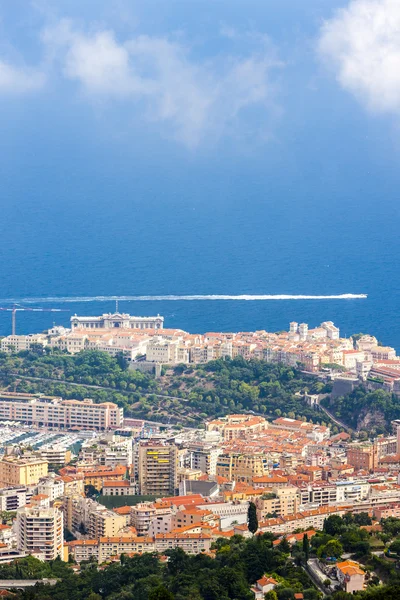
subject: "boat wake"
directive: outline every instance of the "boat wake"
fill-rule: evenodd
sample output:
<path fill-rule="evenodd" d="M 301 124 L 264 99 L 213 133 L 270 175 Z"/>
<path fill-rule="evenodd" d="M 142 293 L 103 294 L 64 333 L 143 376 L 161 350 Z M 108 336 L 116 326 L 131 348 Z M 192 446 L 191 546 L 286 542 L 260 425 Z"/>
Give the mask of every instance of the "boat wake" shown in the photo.
<path fill-rule="evenodd" d="M 231 301 L 246 301 L 301 300 L 346 300 L 363 299 L 367 298 L 367 294 L 357 294 L 345 293 L 347 294 L 329 295 L 268 295 L 264 294 L 256 295 L 251 294 L 235 295 L 146 295 L 131 296 L 129 295 L 111 296 L 106 296 L 46 297 L 24 298 L 16 298 L 0 299 L 0 304 L 24 303 L 22 304 L 39 303 L 69 303 L 92 302 L 127 301 Z"/>

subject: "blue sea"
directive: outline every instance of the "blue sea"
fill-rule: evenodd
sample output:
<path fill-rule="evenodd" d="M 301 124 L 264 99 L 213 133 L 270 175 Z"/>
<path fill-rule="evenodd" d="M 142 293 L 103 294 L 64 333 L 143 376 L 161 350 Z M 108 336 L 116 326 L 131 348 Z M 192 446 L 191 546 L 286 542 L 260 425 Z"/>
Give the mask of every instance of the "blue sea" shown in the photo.
<path fill-rule="evenodd" d="M 120 310 L 139 315 L 162 314 L 166 325 L 194 332 L 212 331 L 283 330 L 294 320 L 314 326 L 325 320 L 333 320 L 345 337 L 357 332 L 368 332 L 400 351 L 399 305 L 400 223 L 398 152 L 387 153 L 386 134 L 377 127 L 371 134 L 375 142 L 366 146 L 363 126 L 350 114 L 347 126 L 353 126 L 352 137 L 345 143 L 328 119 L 316 128 L 297 129 L 297 137 L 290 143 L 245 151 L 227 146 L 191 153 L 162 141 L 146 142 L 116 139 L 85 131 L 84 118 L 68 134 L 68 114 L 61 138 L 56 107 L 47 107 L 45 115 L 35 116 L 47 123 L 45 136 L 29 116 L 20 111 L 18 133 L 2 122 L 0 142 L 0 306 L 8 307 L 15 301 L 53 297 L 51 302 L 32 301 L 28 306 L 59 307 L 71 312 L 18 312 L 17 333 L 41 331 L 54 323 L 68 325 L 71 313 L 95 315 L 114 310 L 114 301 L 60 302 L 56 298 L 69 297 L 242 294 L 303 295 L 368 294 L 367 299 L 339 300 L 282 300 L 248 301 L 229 300 L 120 301 Z M 0 310 L 0 335 L 8 335 L 11 329 L 11 313 Z M 290 118 L 285 135 L 290 140 Z M 81 125 L 82 139 L 76 133 Z"/>

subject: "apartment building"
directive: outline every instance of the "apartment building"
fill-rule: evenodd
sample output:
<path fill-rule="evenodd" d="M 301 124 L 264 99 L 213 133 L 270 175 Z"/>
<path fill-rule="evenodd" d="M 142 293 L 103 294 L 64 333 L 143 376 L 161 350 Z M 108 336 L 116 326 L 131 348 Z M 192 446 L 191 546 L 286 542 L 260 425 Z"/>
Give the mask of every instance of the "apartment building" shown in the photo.
<path fill-rule="evenodd" d="M 11 487 L 0 489 L 0 511 L 15 511 L 19 508 L 24 506 L 29 503 L 31 498 L 35 492 L 35 487 L 21 486 L 16 485 Z"/>
<path fill-rule="evenodd" d="M 169 533 L 157 535 L 155 539 L 155 550 L 158 552 L 165 552 L 166 550 L 179 547 L 189 554 L 198 554 L 202 552 L 209 552 L 211 547 L 212 539 L 212 535 L 201 533 L 187 533 L 171 532 Z"/>
<path fill-rule="evenodd" d="M 100 563 L 102 563 L 110 558 L 124 554 L 151 552 L 155 552 L 155 543 L 153 538 L 145 537 L 139 537 L 131 535 L 122 535 L 120 536 L 105 536 L 98 539 L 82 540 L 78 540 L 71 542 L 65 543 L 65 554 L 67 558 L 69 554 L 79 563 L 85 560 L 89 560 L 93 557 Z"/>
<path fill-rule="evenodd" d="M 365 443 L 350 444 L 347 449 L 347 462 L 357 470 L 362 470 L 373 471 L 378 465 L 377 447 L 373 443 L 363 442 Z"/>
<path fill-rule="evenodd" d="M 22 456 L 11 455 L 7 456 L 4 456 L 0 463 L 0 487 L 18 486 L 22 485 L 27 486 L 37 484 L 40 478 L 46 476 L 48 472 L 48 465 L 47 461 L 39 457 L 33 455 L 29 456 Z"/>
<path fill-rule="evenodd" d="M 337 485 L 324 482 L 314 482 L 313 484 L 300 489 L 299 492 L 300 505 L 304 505 L 313 504 L 321 506 L 327 506 L 337 502 Z"/>
<path fill-rule="evenodd" d="M 199 507 L 189 507 L 178 511 L 177 510 L 172 519 L 172 528 L 175 530 L 185 528 L 189 526 L 207 524 L 212 526 L 216 526 L 219 520 L 212 511 Z"/>
<path fill-rule="evenodd" d="M 298 510 L 299 501 L 298 503 L 297 487 L 289 486 L 285 488 L 275 488 L 269 495 L 268 493 L 256 499 L 257 515 L 259 520 L 262 521 L 266 519 L 268 515 L 281 516 L 285 516 L 295 514 Z"/>
<path fill-rule="evenodd" d="M 113 467 L 117 465 L 124 465 L 128 467 L 133 464 L 133 447 L 131 438 L 127 438 L 123 439 L 119 436 L 108 433 L 99 440 L 88 440 L 83 444 L 79 453 L 79 458 L 84 462 L 95 462 L 100 465 L 104 466 Z"/>
<path fill-rule="evenodd" d="M 229 481 L 251 483 L 254 477 L 259 477 L 267 475 L 269 471 L 268 460 L 268 456 L 261 451 L 257 453 L 245 452 L 234 452 L 224 453 L 219 456 L 217 460 L 216 474 L 227 479 Z"/>
<path fill-rule="evenodd" d="M 110 480 L 112 481 L 105 481 L 103 485 L 102 492 L 103 496 L 130 496 L 135 494 L 136 490 L 136 485 L 127 480 L 116 481 Z"/>
<path fill-rule="evenodd" d="M 99 559 L 99 540 L 80 539 L 75 541 L 67 542 L 64 545 L 64 560 L 66 563 L 71 555 L 73 560 L 79 564 L 80 562 L 85 561 L 90 561 L 93 556 L 98 563 Z"/>
<path fill-rule="evenodd" d="M 53 465 L 62 466 L 68 464 L 71 460 L 71 451 L 61 446 L 54 445 L 46 448 L 40 449 L 39 453 L 47 462 Z"/>
<path fill-rule="evenodd" d="M 368 481 L 362 480 L 345 480 L 343 481 L 337 481 L 335 485 L 337 489 L 337 502 L 357 502 L 365 500 L 369 497 L 371 486 Z"/>
<path fill-rule="evenodd" d="M 63 514 L 55 508 L 25 507 L 17 510 L 16 526 L 17 536 L 17 545 L 19 550 L 30 554 L 34 554 L 42 560 L 53 560 L 57 558 L 63 558 Z"/>
<path fill-rule="evenodd" d="M 243 439 L 253 434 L 265 431 L 269 427 L 269 423 L 264 417 L 252 416 L 241 414 L 233 414 L 220 419 L 217 419 L 206 423 L 206 430 L 211 432 L 216 431 L 220 433 L 225 441 L 229 441 L 240 438 Z"/>
<path fill-rule="evenodd" d="M 116 536 L 125 526 L 126 520 L 124 516 L 116 514 L 114 511 L 105 509 L 105 507 L 99 505 L 99 508 L 89 511 L 89 517 L 87 526 L 88 534 L 91 538 L 110 537 Z"/>
<path fill-rule="evenodd" d="M 37 488 L 38 494 L 42 494 L 48 496 L 51 502 L 58 498 L 62 498 L 64 494 L 65 484 L 62 478 L 57 476 L 53 472 L 48 476 L 40 479 Z"/>
<path fill-rule="evenodd" d="M 100 493 L 105 481 L 119 481 L 124 480 L 127 472 L 126 466 L 121 465 L 114 468 L 100 466 L 94 469 L 89 466 L 87 467 L 83 466 L 77 467 L 70 467 L 70 466 L 60 469 L 59 473 L 63 479 L 65 484 L 69 489 L 64 491 L 66 495 L 73 493 L 75 489 L 77 493 L 81 494 L 82 485 L 93 485 Z M 80 483 L 81 480 L 83 484 Z"/>
<path fill-rule="evenodd" d="M 63 509 L 65 524 L 68 529 L 75 531 L 85 530 L 92 538 L 98 538 L 102 536 L 113 536 L 126 526 L 126 517 L 108 509 L 99 503 L 91 499 L 80 496 L 74 496 L 70 497 L 64 497 L 62 510 Z"/>
<path fill-rule="evenodd" d="M 218 447 L 204 445 L 203 447 L 188 446 L 188 451 L 190 456 L 189 461 L 189 465 L 191 469 L 199 469 L 203 473 L 211 475 L 216 475 L 217 464 L 218 456 L 222 453 L 222 449 Z"/>
<path fill-rule="evenodd" d="M 157 512 L 154 504 L 149 502 L 144 503 L 139 503 L 131 507 L 131 521 L 132 525 L 136 528 L 138 535 L 145 535 L 148 533 L 150 525 L 152 521 L 155 517 Z"/>
<path fill-rule="evenodd" d="M 92 399 L 86 399 L 82 401 L 74 400 L 64 400 L 56 397 L 38 396 L 31 394 L 23 394 L 7 392 L 0 392 L 0 419 L 17 421 L 40 426 L 63 428 L 108 430 L 119 427 L 123 424 L 123 410 L 113 403 L 109 402 L 94 404 Z"/>
<path fill-rule="evenodd" d="M 0 345 L 0 349 L 2 352 L 11 353 L 19 352 L 28 350 L 37 345 L 46 346 L 48 342 L 46 336 L 41 334 L 31 334 L 27 335 L 10 335 L 1 339 Z"/>
<path fill-rule="evenodd" d="M 376 346 L 371 348 L 371 352 L 373 360 L 373 362 L 376 362 L 380 360 L 395 360 L 396 358 L 396 351 L 394 348 L 390 347 L 378 346 Z"/>
<path fill-rule="evenodd" d="M 264 532 L 279 533 L 283 534 L 292 532 L 296 529 L 307 529 L 311 528 L 315 530 L 322 530 L 325 519 L 329 516 L 334 514 L 342 516 L 347 512 L 351 512 L 353 508 L 351 504 L 334 507 L 320 507 L 316 509 L 305 511 L 284 517 L 271 518 L 259 523 L 259 531 Z"/>
<path fill-rule="evenodd" d="M 148 442 L 140 442 L 139 447 L 139 487 L 141 495 L 153 495 L 159 498 L 174 495 L 178 488 L 178 448 L 174 445 L 166 445 L 159 442 L 150 441 Z"/>
<path fill-rule="evenodd" d="M 179 351 L 180 341 L 179 339 L 173 340 L 169 340 L 161 337 L 152 339 L 147 345 L 146 354 L 146 361 L 164 364 L 177 364 Z M 189 362 L 189 360 L 185 361 L 182 360 L 178 362 Z"/>
<path fill-rule="evenodd" d="M 120 556 L 121 554 L 140 553 L 152 552 L 156 551 L 155 543 L 153 538 L 133 536 L 108 536 L 104 537 L 101 537 L 99 541 L 99 563 L 104 562 L 112 556 Z"/>
<path fill-rule="evenodd" d="M 64 495 L 67 496 L 79 495 L 82 496 L 84 495 L 84 485 L 83 474 L 78 473 L 73 475 L 61 475 L 61 478 L 64 483 Z"/>

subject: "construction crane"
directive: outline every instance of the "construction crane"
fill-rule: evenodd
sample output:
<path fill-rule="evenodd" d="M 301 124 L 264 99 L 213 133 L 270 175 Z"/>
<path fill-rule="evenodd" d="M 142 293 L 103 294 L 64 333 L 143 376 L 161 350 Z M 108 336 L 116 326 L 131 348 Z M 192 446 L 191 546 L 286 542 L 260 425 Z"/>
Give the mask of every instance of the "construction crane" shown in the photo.
<path fill-rule="evenodd" d="M 69 312 L 69 309 L 48 308 L 34 307 L 23 307 L 15 303 L 12 307 L 0 307 L 0 311 L 8 311 L 12 313 L 12 335 L 16 335 L 16 313 L 19 311 L 43 312 Z"/>

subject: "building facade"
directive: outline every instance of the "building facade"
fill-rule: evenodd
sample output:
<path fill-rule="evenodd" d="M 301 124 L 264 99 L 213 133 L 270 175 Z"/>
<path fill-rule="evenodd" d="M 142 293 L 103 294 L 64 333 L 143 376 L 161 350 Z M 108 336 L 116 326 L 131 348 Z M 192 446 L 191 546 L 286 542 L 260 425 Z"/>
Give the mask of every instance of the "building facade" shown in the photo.
<path fill-rule="evenodd" d="M 18 549 L 29 554 L 34 554 L 42 560 L 53 560 L 57 558 L 63 558 L 63 545 L 64 541 L 63 532 L 63 514 L 56 508 L 25 507 L 17 510 L 16 528 L 17 530 L 17 541 Z"/>
<path fill-rule="evenodd" d="M 63 400 L 57 397 L 39 396 L 28 394 L 1 392 L 0 397 L 0 419 L 19 421 L 29 424 L 40 426 L 74 429 L 90 429 L 105 430 L 120 427 L 123 422 L 123 409 L 110 402 L 95 404 L 92 399 L 79 400 Z"/>
<path fill-rule="evenodd" d="M 141 495 L 153 495 L 159 498 L 173 495 L 177 492 L 178 484 L 178 448 L 174 445 L 165 445 L 161 443 L 148 441 L 139 443 L 139 486 Z"/>
<path fill-rule="evenodd" d="M 138 317 L 123 313 L 108 313 L 101 316 L 79 316 L 75 315 L 71 317 L 71 329 L 112 329 L 116 328 L 127 329 L 163 329 L 164 317 L 158 315 L 154 317 Z"/>
<path fill-rule="evenodd" d="M 38 483 L 40 478 L 46 476 L 48 472 L 48 464 L 46 460 L 34 456 L 30 457 L 16 456 L 13 455 L 9 456 L 5 456 L 0 462 L 0 487 L 17 486 L 21 485 L 28 486 L 33 485 Z"/>

